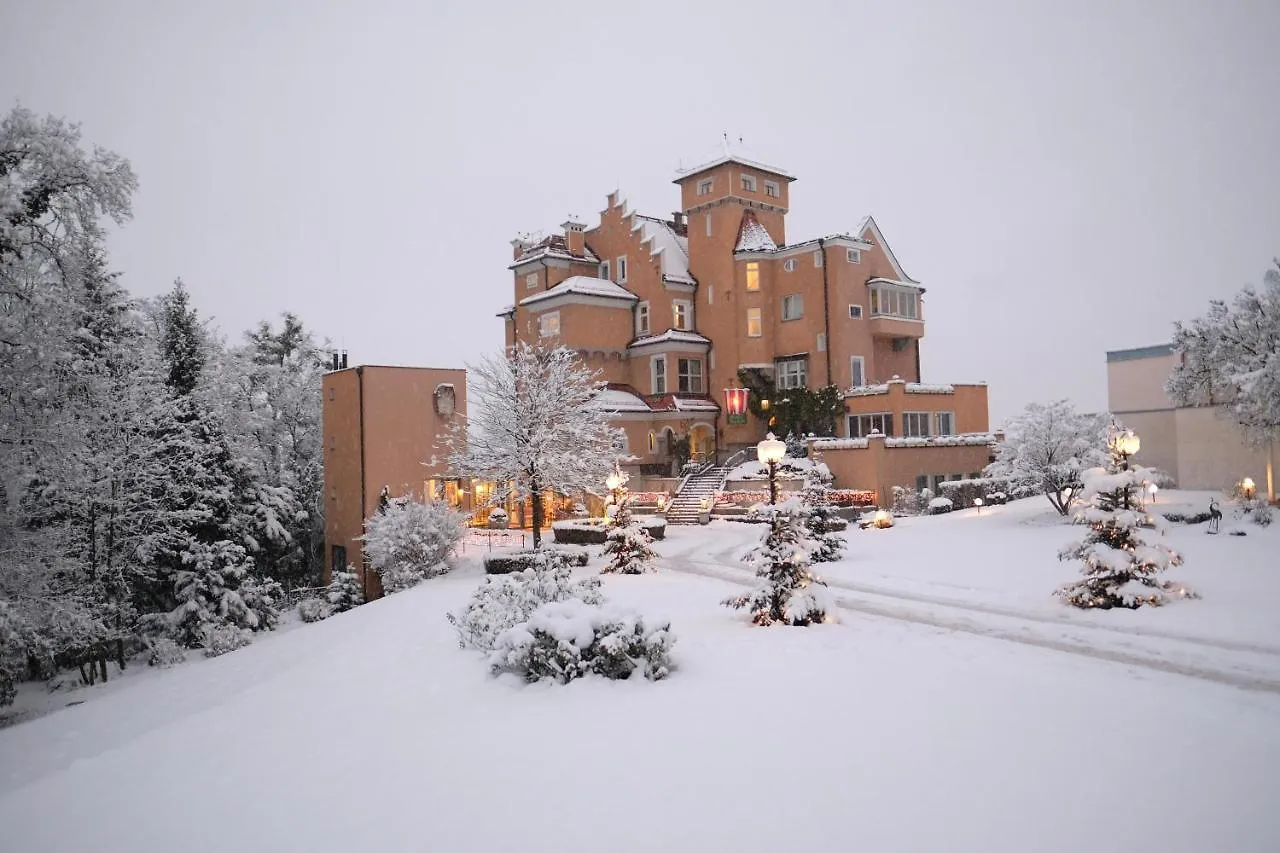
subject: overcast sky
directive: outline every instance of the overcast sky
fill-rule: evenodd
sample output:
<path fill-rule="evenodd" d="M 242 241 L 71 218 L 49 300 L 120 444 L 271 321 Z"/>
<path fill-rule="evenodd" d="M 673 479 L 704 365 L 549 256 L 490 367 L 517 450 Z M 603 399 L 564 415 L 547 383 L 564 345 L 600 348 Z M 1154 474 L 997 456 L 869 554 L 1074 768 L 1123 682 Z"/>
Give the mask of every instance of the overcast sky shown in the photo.
<path fill-rule="evenodd" d="M 928 287 L 924 381 L 987 381 L 996 423 L 1031 401 L 1070 396 L 1085 410 L 1105 408 L 1105 350 L 1167 341 L 1173 322 L 1259 278 L 1280 249 L 1280 6 L 1275 0 L 1208 2 L 811 3 L 794 0 L 617 4 L 508 3 L 258 2 L 175 3 L 0 0 L 0 107 L 23 106 L 81 121 L 85 138 L 129 157 L 141 181 L 133 221 L 112 239 L 113 262 L 135 294 L 154 295 L 182 276 L 201 311 L 233 336 L 259 319 L 293 309 L 315 331 L 350 349 L 354 362 L 456 366 L 502 344 L 500 309 L 511 301 L 510 240 L 517 232 L 556 228 L 570 212 L 594 218 L 615 186 L 641 212 L 666 215 L 678 205 L 673 169 L 712 149 L 725 132 L 796 175 L 787 232 L 792 241 L 851 229 L 871 212 L 909 274 Z"/>

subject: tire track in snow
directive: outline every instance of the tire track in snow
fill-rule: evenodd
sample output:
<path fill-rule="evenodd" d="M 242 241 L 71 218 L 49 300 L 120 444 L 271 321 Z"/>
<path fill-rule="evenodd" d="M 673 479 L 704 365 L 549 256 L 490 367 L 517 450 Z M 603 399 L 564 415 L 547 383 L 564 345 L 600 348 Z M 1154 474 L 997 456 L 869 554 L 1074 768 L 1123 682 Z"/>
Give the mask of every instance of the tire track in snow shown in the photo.
<path fill-rule="evenodd" d="M 1245 671 L 1235 672 L 1115 649 L 1109 649 L 1065 637 L 1051 637 L 1029 633 L 1027 626 L 1005 627 L 975 621 L 959 616 L 950 616 L 844 595 L 836 594 L 836 602 L 841 609 L 889 619 L 956 631 L 1105 661 L 1188 677 L 1248 690 L 1280 694 L 1280 678 Z M 751 585 L 755 578 L 745 573 L 720 564 L 669 556 L 667 565 L 679 571 L 713 578 L 741 585 Z M 999 618 L 1033 621 L 1016 612 Z M 924 602 L 951 609 L 970 609 L 947 603 Z M 1089 631 L 1095 627 L 1071 624 L 1071 628 Z M 1197 646 L 1197 641 L 1174 638 L 1175 642 L 1187 642 Z M 1048 619 L 1037 621 L 1059 622 Z"/>

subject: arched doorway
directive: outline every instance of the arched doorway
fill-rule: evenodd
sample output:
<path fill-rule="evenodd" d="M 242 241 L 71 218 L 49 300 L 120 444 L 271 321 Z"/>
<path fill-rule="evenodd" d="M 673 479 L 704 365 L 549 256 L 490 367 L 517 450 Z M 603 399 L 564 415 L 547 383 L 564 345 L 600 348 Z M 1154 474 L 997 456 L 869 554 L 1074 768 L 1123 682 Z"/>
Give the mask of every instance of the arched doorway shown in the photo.
<path fill-rule="evenodd" d="M 693 426 L 690 431 L 690 455 L 692 462 L 701 463 L 713 459 L 715 455 L 714 431 L 709 424 L 700 423 Z"/>

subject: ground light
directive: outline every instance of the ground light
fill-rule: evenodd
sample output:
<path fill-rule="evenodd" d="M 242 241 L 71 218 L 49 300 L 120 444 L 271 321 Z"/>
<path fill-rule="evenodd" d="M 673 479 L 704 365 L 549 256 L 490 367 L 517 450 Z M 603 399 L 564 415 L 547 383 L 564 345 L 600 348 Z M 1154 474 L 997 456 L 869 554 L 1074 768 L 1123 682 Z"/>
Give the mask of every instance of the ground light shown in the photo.
<path fill-rule="evenodd" d="M 984 503 L 982 498 L 974 498 L 974 505 L 977 510 L 977 514 L 980 515 L 983 504 Z"/>
<path fill-rule="evenodd" d="M 770 505 L 775 505 L 777 500 L 777 485 L 776 472 L 777 464 L 784 458 L 786 450 L 785 442 L 778 440 L 771 431 L 757 446 L 757 455 L 760 462 L 768 466 L 770 493 Z"/>
<path fill-rule="evenodd" d="M 1156 503 L 1156 498 L 1159 488 L 1157 484 L 1153 482 L 1148 485 L 1147 490 L 1150 496 L 1152 503 Z"/>

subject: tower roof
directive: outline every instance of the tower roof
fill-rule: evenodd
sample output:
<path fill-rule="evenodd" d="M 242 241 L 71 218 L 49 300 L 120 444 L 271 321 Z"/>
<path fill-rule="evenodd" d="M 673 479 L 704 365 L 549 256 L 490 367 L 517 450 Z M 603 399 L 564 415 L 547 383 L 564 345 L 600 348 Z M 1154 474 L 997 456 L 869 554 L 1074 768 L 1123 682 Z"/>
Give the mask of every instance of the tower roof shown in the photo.
<path fill-rule="evenodd" d="M 679 168 L 673 182 L 679 184 L 693 176 L 730 162 L 737 163 L 780 177 L 788 181 L 796 181 L 796 176 L 782 169 L 769 165 L 744 146 L 741 139 L 734 143 L 727 138 L 716 150 L 696 159 L 697 165 L 690 168 Z"/>
<path fill-rule="evenodd" d="M 768 232 L 760 223 L 751 209 L 747 209 L 743 215 L 737 241 L 734 252 L 769 252 L 776 251 L 778 247 Z"/>

